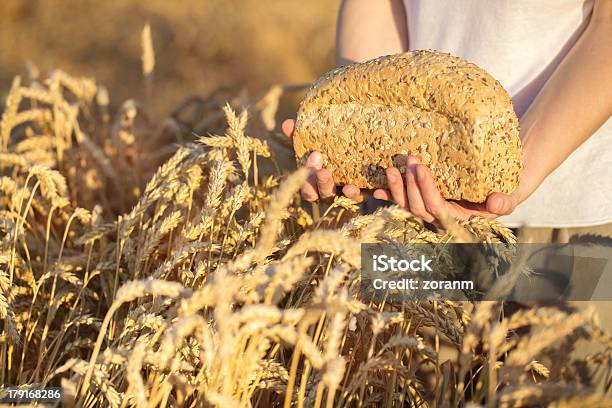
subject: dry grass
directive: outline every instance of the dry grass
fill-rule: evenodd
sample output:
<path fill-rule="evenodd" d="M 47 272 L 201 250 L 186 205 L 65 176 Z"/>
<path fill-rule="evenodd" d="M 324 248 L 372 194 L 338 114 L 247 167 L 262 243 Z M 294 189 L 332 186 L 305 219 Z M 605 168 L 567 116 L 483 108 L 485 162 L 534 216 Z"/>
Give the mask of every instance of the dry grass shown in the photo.
<path fill-rule="evenodd" d="M 57 71 L 44 81 L 16 79 L 8 96 L 1 121 L 0 182 L 0 385 L 63 385 L 68 406 L 255 406 L 259 407 L 382 406 L 518 406 L 523 405 L 610 406 L 605 399 L 610 377 L 610 339 L 592 313 L 535 307 L 504 317 L 499 303 L 428 301 L 401 304 L 365 303 L 359 299 L 360 242 L 389 242 L 401 250 L 406 243 L 465 241 L 508 242 L 514 239 L 510 231 L 494 222 L 475 220 L 460 224 L 448 220 L 446 231 L 432 232 L 400 208 L 387 208 L 373 215 L 357 216 L 355 203 L 339 198 L 316 220 L 300 204 L 298 190 L 307 175 L 301 170 L 285 177 L 274 171 L 273 144 L 278 140 L 267 129 L 279 101 L 272 96 L 250 103 L 242 98 L 211 96 L 200 114 L 185 122 L 177 115 L 158 122 L 150 119 L 144 107 L 131 100 L 113 110 L 104 87 Z M 570 353 L 580 338 L 604 345 L 600 350 L 580 359 Z M 192 128 L 205 135 L 190 143 Z M 222 127 L 218 135 L 205 132 Z"/>

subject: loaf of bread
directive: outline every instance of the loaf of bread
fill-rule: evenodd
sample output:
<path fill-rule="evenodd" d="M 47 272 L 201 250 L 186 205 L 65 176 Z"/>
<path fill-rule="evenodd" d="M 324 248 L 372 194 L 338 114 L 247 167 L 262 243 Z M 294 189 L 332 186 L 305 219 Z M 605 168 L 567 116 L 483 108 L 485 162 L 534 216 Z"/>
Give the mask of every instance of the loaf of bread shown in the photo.
<path fill-rule="evenodd" d="M 416 155 L 432 172 L 442 196 L 448 199 L 482 202 L 493 192 L 510 193 L 517 187 L 522 166 L 522 160 L 518 122 L 510 97 L 500 83 L 478 66 L 463 59 L 435 51 L 421 50 L 382 57 L 363 63 L 340 67 L 324 75 L 313 85 L 300 105 L 294 130 L 293 145 L 299 164 L 303 164 L 312 151 L 322 152 L 325 167 L 331 172 L 337 185 L 349 184 L 368 189 L 386 187 L 385 169 L 393 164 L 404 174 L 407 154 Z"/>

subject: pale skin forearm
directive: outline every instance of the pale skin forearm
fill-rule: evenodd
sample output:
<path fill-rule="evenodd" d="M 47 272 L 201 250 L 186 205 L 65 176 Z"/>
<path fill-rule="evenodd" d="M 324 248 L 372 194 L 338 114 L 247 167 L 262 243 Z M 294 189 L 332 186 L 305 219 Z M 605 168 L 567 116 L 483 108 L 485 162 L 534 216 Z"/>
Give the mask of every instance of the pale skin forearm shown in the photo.
<path fill-rule="evenodd" d="M 339 66 L 354 62 L 363 62 L 379 56 L 403 52 L 408 49 L 408 39 L 405 12 L 402 0 L 342 0 L 338 16 L 336 39 L 336 59 Z"/>
<path fill-rule="evenodd" d="M 593 134 L 612 115 L 612 0 L 599 0 L 595 5 L 595 9 L 588 27 L 554 72 L 521 119 L 521 137 L 523 145 L 524 167 L 523 179 L 518 192 L 518 198 L 520 202 L 530 195 L 552 171 L 556 169 L 569 155 Z"/>

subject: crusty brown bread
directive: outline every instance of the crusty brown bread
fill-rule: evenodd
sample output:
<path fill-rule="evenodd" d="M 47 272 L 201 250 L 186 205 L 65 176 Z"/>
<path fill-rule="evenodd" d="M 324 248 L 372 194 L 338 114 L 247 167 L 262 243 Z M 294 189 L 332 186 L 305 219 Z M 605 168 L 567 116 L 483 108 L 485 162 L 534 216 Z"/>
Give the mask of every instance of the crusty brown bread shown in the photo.
<path fill-rule="evenodd" d="M 510 193 L 517 187 L 522 166 L 518 121 L 510 97 L 498 81 L 476 65 L 460 58 L 436 51 L 422 50 L 382 57 L 363 63 L 338 68 L 324 75 L 313 85 L 300 105 L 293 138 L 294 149 L 299 163 L 303 164 L 310 152 L 319 150 L 324 158 L 324 167 L 331 171 L 337 184 L 349 184 L 368 189 L 386 187 L 385 169 L 393 164 L 404 173 L 407 153 L 413 154 L 431 169 L 441 194 L 448 199 L 482 202 L 493 192 Z"/>

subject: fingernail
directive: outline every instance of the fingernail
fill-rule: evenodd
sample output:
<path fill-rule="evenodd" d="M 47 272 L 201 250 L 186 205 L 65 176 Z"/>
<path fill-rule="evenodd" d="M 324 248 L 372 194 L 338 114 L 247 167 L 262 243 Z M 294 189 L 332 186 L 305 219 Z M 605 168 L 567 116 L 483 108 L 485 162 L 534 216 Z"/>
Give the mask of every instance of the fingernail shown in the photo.
<path fill-rule="evenodd" d="M 417 169 L 416 169 L 419 163 L 418 159 L 417 159 L 413 156 L 409 156 L 407 163 L 407 171 L 408 171 L 413 175 L 416 180 L 417 178 Z"/>
<path fill-rule="evenodd" d="M 424 168 L 420 165 L 415 165 L 414 168 L 416 173 L 416 177 L 418 181 L 424 181 L 426 178 L 426 173 Z"/>
<path fill-rule="evenodd" d="M 322 164 L 323 162 L 321 153 L 317 152 L 314 152 L 310 155 L 309 160 L 312 166 L 318 169 L 322 168 Z"/>
<path fill-rule="evenodd" d="M 501 211 L 503 208 L 503 203 L 499 200 L 493 200 L 491 204 L 491 208 L 492 212 L 497 213 L 501 212 Z"/>

